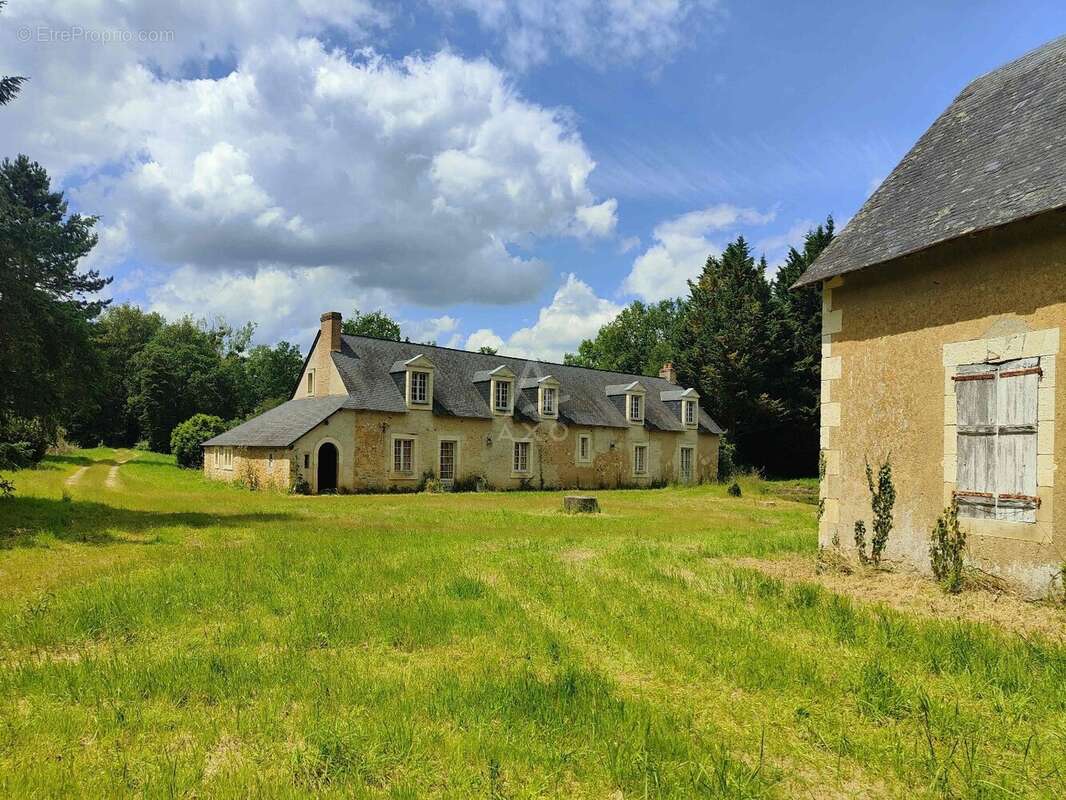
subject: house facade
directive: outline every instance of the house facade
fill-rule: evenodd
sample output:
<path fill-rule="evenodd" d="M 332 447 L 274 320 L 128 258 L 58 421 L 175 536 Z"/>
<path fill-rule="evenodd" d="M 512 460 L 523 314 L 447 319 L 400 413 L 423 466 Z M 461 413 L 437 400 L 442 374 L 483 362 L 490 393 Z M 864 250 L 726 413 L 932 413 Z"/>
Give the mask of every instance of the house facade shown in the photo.
<path fill-rule="evenodd" d="M 1061 39 L 974 81 L 930 128 L 796 286 L 822 285 L 823 301 L 821 441 L 823 460 L 820 546 L 853 548 L 855 521 L 872 522 L 866 468 L 891 460 L 896 494 L 894 526 L 885 555 L 929 572 L 929 535 L 944 508 L 956 500 L 968 538 L 967 560 L 1033 595 L 1045 595 L 1059 583 L 1066 558 L 1066 497 L 1056 469 L 1066 456 L 1066 436 L 1057 433 L 1057 421 L 1066 415 L 1066 393 L 1056 380 L 1063 329 L 1066 322 L 1066 88 L 1066 39 Z"/>
<path fill-rule="evenodd" d="M 207 477 L 284 490 L 304 481 L 311 492 L 416 490 L 432 479 L 447 485 L 480 483 L 491 488 L 608 488 L 708 481 L 716 478 L 720 429 L 700 407 L 697 391 L 677 386 L 670 364 L 655 378 L 375 338 L 343 335 L 341 314 L 326 313 L 291 400 L 204 444 L 204 469 Z"/>

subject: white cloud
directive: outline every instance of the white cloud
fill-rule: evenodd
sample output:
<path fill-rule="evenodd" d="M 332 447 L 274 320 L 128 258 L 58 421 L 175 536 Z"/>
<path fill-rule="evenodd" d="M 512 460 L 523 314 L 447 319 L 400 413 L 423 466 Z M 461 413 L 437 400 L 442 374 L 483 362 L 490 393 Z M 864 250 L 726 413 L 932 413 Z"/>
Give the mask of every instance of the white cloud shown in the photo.
<path fill-rule="evenodd" d="M 694 39 L 693 31 L 721 14 L 717 0 L 569 0 L 565 2 L 545 2 L 541 0 L 429 0 L 439 9 L 471 12 L 483 27 L 501 37 L 505 56 L 510 63 L 519 68 L 527 68 L 547 61 L 556 52 L 598 65 L 649 61 L 654 65 L 665 62 Z"/>
<path fill-rule="evenodd" d="M 523 99 L 496 66 L 446 53 L 393 61 L 372 52 L 327 51 L 317 39 L 272 35 L 274 30 L 315 31 L 338 25 L 356 36 L 363 27 L 384 24 L 385 18 L 366 3 L 353 7 L 330 0 L 304 0 L 296 12 L 256 4 L 206 4 L 165 14 L 151 3 L 20 3 L 5 11 L 5 25 L 13 31 L 22 24 L 130 29 L 175 28 L 173 45 L 36 43 L 21 45 L 0 35 L 0 57 L 33 78 L 30 87 L 4 111 L 0 150 L 30 152 L 67 185 L 73 200 L 116 236 L 108 260 L 124 255 L 138 263 L 200 274 L 203 285 L 214 285 L 218 275 L 242 275 L 251 280 L 278 280 L 281 273 L 318 287 L 317 269 L 342 277 L 351 292 L 382 292 L 396 303 L 517 302 L 535 297 L 551 274 L 543 263 L 514 253 L 540 237 L 608 235 L 615 225 L 616 202 L 593 195 L 587 181 L 595 166 L 568 114 Z M 188 79 L 173 71 L 212 58 L 231 59 L 233 70 L 219 78 Z M 174 308 L 185 294 L 171 286 L 173 275 L 158 290 Z"/>
<path fill-rule="evenodd" d="M 658 225 L 652 233 L 656 243 L 636 258 L 631 271 L 622 284 L 622 291 L 652 302 L 685 294 L 688 280 L 696 277 L 702 269 L 709 255 L 720 253 L 721 247 L 707 237 L 710 233 L 742 224 L 761 225 L 773 220 L 773 213 L 761 213 L 753 209 L 741 208 L 727 204 L 720 204 L 705 209 L 691 212 Z"/>
<path fill-rule="evenodd" d="M 483 328 L 477 330 L 467 338 L 464 348 L 468 350 L 474 351 L 478 350 L 482 347 L 490 347 L 498 350 L 505 346 L 504 340 L 496 334 L 490 329 Z"/>
<path fill-rule="evenodd" d="M 497 348 L 504 354 L 560 362 L 565 352 L 575 352 L 582 339 L 594 337 L 601 326 L 613 320 L 623 307 L 597 296 L 590 286 L 571 273 L 556 292 L 550 304 L 540 309 L 537 320 L 533 325 L 516 330 L 506 341 L 489 329 L 480 329 L 467 338 L 466 349 L 475 349 L 485 344 Z"/>
<path fill-rule="evenodd" d="M 576 212 L 579 233 L 587 233 L 594 236 L 606 236 L 613 231 L 617 221 L 617 201 L 613 198 L 598 204 L 578 208 Z"/>
<path fill-rule="evenodd" d="M 619 252 L 624 254 L 639 247 L 641 243 L 640 237 L 636 236 L 631 236 L 623 239 L 619 244 Z"/>
<path fill-rule="evenodd" d="M 337 310 L 347 317 L 356 306 L 362 310 L 394 307 L 394 298 L 387 292 L 362 290 L 354 284 L 345 270 L 337 268 L 297 269 L 267 265 L 251 273 L 217 272 L 209 274 L 190 266 L 175 269 L 163 282 L 148 289 L 149 308 L 171 318 L 187 315 L 210 320 L 221 316 L 236 325 L 250 320 L 257 322 L 256 341 L 269 342 L 285 337 L 305 348 L 313 338 L 321 312 Z"/>
<path fill-rule="evenodd" d="M 401 329 L 404 336 L 414 342 L 434 342 L 440 346 L 451 347 L 459 347 L 462 341 L 462 337 L 459 331 L 459 320 L 448 315 L 417 321 L 405 322 L 401 323 Z"/>

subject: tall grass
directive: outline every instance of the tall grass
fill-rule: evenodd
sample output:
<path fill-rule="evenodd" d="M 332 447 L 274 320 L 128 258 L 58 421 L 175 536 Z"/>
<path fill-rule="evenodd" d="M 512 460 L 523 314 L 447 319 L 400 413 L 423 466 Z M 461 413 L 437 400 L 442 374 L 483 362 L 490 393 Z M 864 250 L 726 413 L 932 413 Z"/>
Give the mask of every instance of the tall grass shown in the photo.
<path fill-rule="evenodd" d="M 723 556 L 815 551 L 814 509 L 754 490 L 731 500 L 720 486 L 602 493 L 600 517 L 562 515 L 559 495 L 547 493 L 291 498 L 212 485 L 148 453 L 121 468 L 125 492 L 106 489 L 108 451 L 83 454 L 91 466 L 65 505 L 59 498 L 78 461 L 50 461 L 46 470 L 21 474 L 18 503 L 1 502 L 0 599 L 0 795 L 474 797 L 783 797 L 828 795 L 1001 798 L 1062 796 L 1066 789 L 1066 650 L 1046 642 L 1012 637 L 979 625 L 923 620 L 854 603 L 809 584 L 790 584 L 722 561 Z"/>

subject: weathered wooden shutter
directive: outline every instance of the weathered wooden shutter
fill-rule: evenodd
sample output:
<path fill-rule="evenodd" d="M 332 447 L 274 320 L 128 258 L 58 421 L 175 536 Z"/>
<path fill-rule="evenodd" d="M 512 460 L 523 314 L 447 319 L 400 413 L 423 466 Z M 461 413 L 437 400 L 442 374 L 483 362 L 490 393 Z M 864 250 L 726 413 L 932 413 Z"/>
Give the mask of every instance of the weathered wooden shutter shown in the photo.
<path fill-rule="evenodd" d="M 955 378 L 955 388 L 957 407 L 957 466 L 956 489 L 961 517 L 994 518 L 996 513 L 996 414 L 997 400 L 996 385 L 997 371 L 995 365 L 971 365 L 961 367 Z"/>
<path fill-rule="evenodd" d="M 1010 521 L 1035 522 L 1037 498 L 1037 429 L 1038 391 L 1040 375 L 1039 359 L 1029 358 L 1000 364 L 997 385 L 997 437 L 996 462 L 997 518 Z"/>

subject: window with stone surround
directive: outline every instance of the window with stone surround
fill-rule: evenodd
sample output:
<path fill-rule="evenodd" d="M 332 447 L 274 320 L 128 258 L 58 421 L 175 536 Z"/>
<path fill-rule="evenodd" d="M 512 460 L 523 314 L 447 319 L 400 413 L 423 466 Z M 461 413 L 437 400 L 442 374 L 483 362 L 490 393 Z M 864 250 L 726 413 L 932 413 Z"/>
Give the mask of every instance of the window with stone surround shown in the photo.
<path fill-rule="evenodd" d="M 1043 374 L 1039 358 L 1025 358 L 997 363 L 972 364 L 959 366 L 954 375 L 957 418 L 956 490 L 960 516 L 1023 523 L 1034 523 L 1040 502 L 1037 487 L 1038 431 L 1038 389 Z"/>

